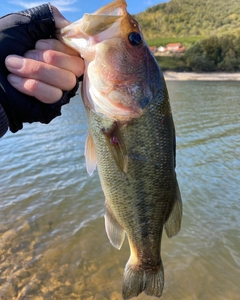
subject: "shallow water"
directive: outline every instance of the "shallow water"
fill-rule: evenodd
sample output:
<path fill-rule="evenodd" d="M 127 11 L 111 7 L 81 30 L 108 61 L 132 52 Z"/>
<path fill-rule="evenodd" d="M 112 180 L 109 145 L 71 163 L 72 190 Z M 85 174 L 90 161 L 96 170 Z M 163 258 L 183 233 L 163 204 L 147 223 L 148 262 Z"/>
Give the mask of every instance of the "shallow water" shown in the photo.
<path fill-rule="evenodd" d="M 0 156 L 1 171 L 0 176 L 0 299 L 56 299 L 121 300 L 121 284 L 123 269 L 129 256 L 129 248 L 126 240 L 120 252 L 113 248 L 108 241 L 104 227 L 104 199 L 97 174 L 89 177 L 85 169 L 84 156 L 84 146 L 87 129 L 86 121 L 80 97 L 75 97 L 68 106 L 64 107 L 62 117 L 56 119 L 49 125 L 25 125 L 23 130 L 15 134 L 8 133 L 1 139 Z M 184 214 L 181 232 L 175 237 L 168 240 L 164 233 L 162 247 L 162 257 L 165 269 L 165 286 L 162 300 L 175 300 L 201 299 L 208 300 L 239 299 L 240 289 L 240 187 L 240 125 L 239 120 L 240 104 L 239 97 L 240 87 L 238 82 L 167 82 L 175 121 L 177 137 L 177 174 L 184 204 Z M 141 294 L 137 299 L 154 299 Z"/>

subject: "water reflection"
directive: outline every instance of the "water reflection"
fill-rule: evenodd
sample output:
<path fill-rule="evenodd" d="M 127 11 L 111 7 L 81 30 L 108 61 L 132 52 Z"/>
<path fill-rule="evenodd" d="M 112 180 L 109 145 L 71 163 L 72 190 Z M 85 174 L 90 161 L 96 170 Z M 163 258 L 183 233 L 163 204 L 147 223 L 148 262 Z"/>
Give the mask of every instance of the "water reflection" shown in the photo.
<path fill-rule="evenodd" d="M 57 118 L 49 125 L 26 125 L 23 131 L 16 134 L 8 134 L 1 140 L 0 157 L 1 168 L 0 181 L 1 200 L 0 221 L 0 299 L 121 299 L 121 284 L 123 269 L 129 256 L 129 248 L 126 240 L 120 252 L 113 248 L 108 241 L 104 227 L 104 199 L 96 173 L 90 178 L 86 172 L 83 153 L 87 127 L 80 98 L 74 98 L 70 105 L 65 107 L 61 118 Z M 162 299 L 166 300 L 209 299 L 238 299 L 240 292 L 239 282 L 240 274 L 240 227 L 239 180 L 240 163 L 239 84 L 232 82 L 167 82 L 175 120 L 177 136 L 177 170 L 184 203 L 184 214 L 182 230 L 179 235 L 169 240 L 164 234 L 162 249 L 162 257 L 165 269 L 165 287 Z M 137 299 L 154 299 L 141 294 Z"/>

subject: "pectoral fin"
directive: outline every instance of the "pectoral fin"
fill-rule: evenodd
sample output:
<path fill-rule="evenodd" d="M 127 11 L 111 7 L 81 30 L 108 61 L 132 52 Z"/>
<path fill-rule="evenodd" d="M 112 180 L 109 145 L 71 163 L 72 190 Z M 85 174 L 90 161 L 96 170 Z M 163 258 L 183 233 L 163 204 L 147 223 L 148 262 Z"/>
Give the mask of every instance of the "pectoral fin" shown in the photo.
<path fill-rule="evenodd" d="M 97 159 L 95 149 L 94 143 L 92 137 L 90 133 L 88 133 L 88 134 L 85 145 L 85 152 L 86 168 L 89 175 L 91 176 L 96 168 L 97 163 Z"/>
<path fill-rule="evenodd" d="M 114 122 L 111 128 L 106 130 L 104 129 L 102 130 L 106 140 L 107 145 L 114 159 L 116 164 L 122 173 L 125 174 L 127 173 L 128 161 L 128 157 L 127 152 L 124 141 L 122 137 L 117 123 L 115 122 Z"/>
<path fill-rule="evenodd" d="M 122 227 L 121 227 L 113 214 L 106 205 L 105 222 L 105 227 L 107 234 L 108 237 L 112 245 L 119 250 L 121 247 L 123 243 L 125 236 L 125 232 Z"/>
<path fill-rule="evenodd" d="M 169 217 L 166 222 L 164 226 L 165 226 L 165 230 L 167 235 L 169 238 L 174 236 L 175 235 L 179 232 L 181 227 L 182 211 L 182 202 L 179 187 L 177 181 L 176 182 L 176 189 L 174 202 L 172 210 Z"/>

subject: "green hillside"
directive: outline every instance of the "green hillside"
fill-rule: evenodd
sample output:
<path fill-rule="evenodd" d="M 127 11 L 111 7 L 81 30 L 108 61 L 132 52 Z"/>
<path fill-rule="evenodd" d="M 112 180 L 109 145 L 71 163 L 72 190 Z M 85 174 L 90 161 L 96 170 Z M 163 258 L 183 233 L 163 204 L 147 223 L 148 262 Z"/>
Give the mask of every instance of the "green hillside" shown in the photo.
<path fill-rule="evenodd" d="M 171 37 L 207 37 L 212 35 L 235 34 L 240 35 L 240 0 L 171 0 L 170 2 L 157 5 L 148 9 L 144 12 L 134 16 L 139 22 L 145 37 L 148 40 Z"/>

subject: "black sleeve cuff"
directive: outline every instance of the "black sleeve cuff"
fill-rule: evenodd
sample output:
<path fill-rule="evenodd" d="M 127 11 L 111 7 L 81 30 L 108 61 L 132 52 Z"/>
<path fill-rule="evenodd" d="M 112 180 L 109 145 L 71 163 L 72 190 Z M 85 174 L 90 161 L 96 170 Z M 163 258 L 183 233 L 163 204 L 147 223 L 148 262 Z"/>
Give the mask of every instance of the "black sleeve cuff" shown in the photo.
<path fill-rule="evenodd" d="M 7 132 L 8 128 L 8 120 L 7 115 L 6 115 L 4 110 L 2 106 L 1 105 L 0 103 L 0 138 Z"/>
<path fill-rule="evenodd" d="M 79 86 L 79 80 L 81 79 L 77 79 L 77 81 L 75 87 L 70 91 L 64 91 L 62 96 L 60 100 L 53 104 L 50 104 L 52 108 L 61 108 L 61 106 L 66 104 L 70 102 L 70 99 L 75 96 L 78 90 Z"/>
<path fill-rule="evenodd" d="M 9 73 L 5 65 L 5 59 L 7 55 L 14 54 L 23 56 L 25 52 L 34 48 L 37 41 L 41 39 L 55 38 L 55 22 L 50 4 L 43 4 L 43 5 L 16 13 L 13 13 L 0 18 L 0 45 L 5 45 L 0 48 L 0 102 L 8 119 L 9 128 L 13 133 L 19 130 L 23 127 L 22 122 L 36 122 L 49 123 L 52 119 L 61 114 L 61 106 L 52 107 L 48 104 L 43 103 L 34 98 L 21 93 L 12 87 L 8 81 L 7 76 Z M 67 100 L 67 93 L 64 93 L 64 96 Z M 4 128 L 2 132 L 7 131 L 4 124 Z"/>

